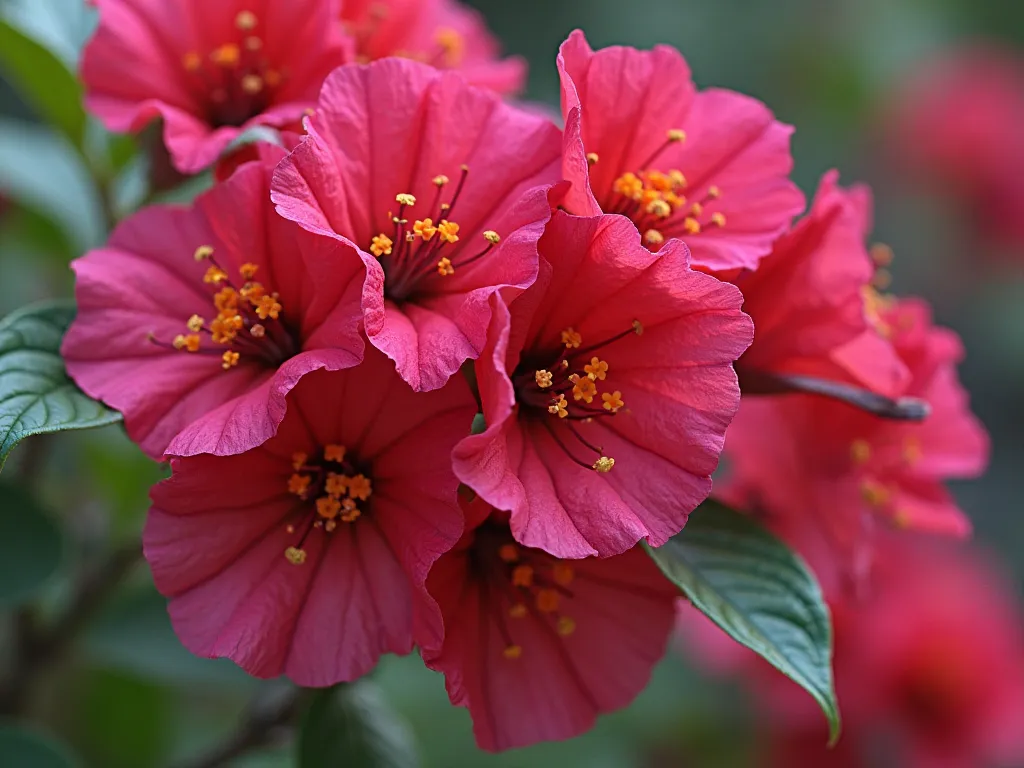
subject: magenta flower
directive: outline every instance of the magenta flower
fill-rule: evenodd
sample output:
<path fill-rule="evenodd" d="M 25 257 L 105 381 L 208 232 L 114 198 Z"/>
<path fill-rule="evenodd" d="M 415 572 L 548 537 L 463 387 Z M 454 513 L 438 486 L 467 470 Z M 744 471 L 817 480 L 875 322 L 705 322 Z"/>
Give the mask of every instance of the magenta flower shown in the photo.
<path fill-rule="evenodd" d="M 107 244 L 74 261 L 78 315 L 65 338 L 62 351 L 70 374 L 84 391 L 123 413 L 128 433 L 150 456 L 236 453 L 250 449 L 272 436 L 285 411 L 284 397 L 304 373 L 320 368 L 341 369 L 360 362 L 364 341 L 359 337 L 361 266 L 332 241 L 312 235 L 276 215 L 269 197 L 270 173 L 284 152 L 267 144 L 260 145 L 261 161 L 244 164 L 225 182 L 198 197 L 193 207 L 156 206 L 143 210 L 118 225 Z"/>
<path fill-rule="evenodd" d="M 511 511 L 510 530 L 518 542 L 563 558 L 620 555 L 644 538 L 657 547 L 682 528 L 689 514 L 708 495 L 726 430 L 739 404 L 739 390 L 732 364 L 752 341 L 751 320 L 739 310 L 743 298 L 734 286 L 689 269 L 687 248 L 677 240 L 654 254 L 643 247 L 634 226 L 622 216 L 578 217 L 556 212 L 541 242 L 541 278 L 507 310 L 497 296 L 486 349 L 475 364 L 487 430 L 464 439 L 453 454 L 456 475 L 491 505 Z"/>
<path fill-rule="evenodd" d="M 676 49 L 660 45 L 650 52 L 616 46 L 594 52 L 578 29 L 563 43 L 557 60 L 562 82 L 562 111 L 566 122 L 563 174 L 573 184 L 563 205 L 574 214 L 621 213 L 631 218 L 642 234 L 645 245 L 655 251 L 669 238 L 682 237 L 690 247 L 694 266 L 711 271 L 753 269 L 804 206 L 804 197 L 788 178 L 792 165 L 788 142 L 793 129 L 778 122 L 762 102 L 724 89 L 695 90 L 688 65 Z"/>
<path fill-rule="evenodd" d="M 369 671 L 382 653 L 408 653 L 416 641 L 430 646 L 440 642 L 441 628 L 436 606 L 422 588 L 433 561 L 456 544 L 464 527 L 448 453 L 471 422 L 475 404 L 466 384 L 458 378 L 442 390 L 420 395 L 407 388 L 384 357 L 371 349 L 362 365 L 339 373 L 319 372 L 306 376 L 288 397 L 288 413 L 275 437 L 246 453 L 223 457 L 204 455 L 171 459 L 173 476 L 155 487 L 143 545 L 158 588 L 170 598 L 171 620 L 182 642 L 198 656 L 230 658 L 254 676 L 271 677 L 284 674 L 300 685 L 323 686 L 356 678 Z"/>
<path fill-rule="evenodd" d="M 333 72 L 326 82 L 315 114 L 306 121 L 309 134 L 275 173 L 272 195 L 280 213 L 313 232 L 331 237 L 366 265 L 366 278 L 362 298 L 366 333 L 371 343 L 395 361 L 398 372 L 417 391 L 441 387 L 466 359 L 476 358 L 484 344 L 490 311 L 487 298 L 498 289 L 522 290 L 532 283 L 537 273 L 537 241 L 550 214 L 546 191 L 559 177 L 560 132 L 548 120 L 504 104 L 494 93 L 468 86 L 461 77 L 406 60 L 385 59 L 366 66 L 348 66 Z"/>
<path fill-rule="evenodd" d="M 86 89 L 86 105 L 111 131 L 137 131 L 157 118 L 162 119 L 165 142 L 177 170 L 192 174 L 211 164 L 240 132 L 254 125 L 280 126 L 295 122 L 312 104 L 327 73 L 351 58 L 350 47 L 334 20 L 338 14 L 336 0 L 273 0 L 254 5 L 250 0 L 211 2 L 204 0 L 98 0 L 101 22 L 84 52 L 81 73 Z"/>
<path fill-rule="evenodd" d="M 656 662 L 662 657 L 671 630 L 678 592 L 639 547 L 608 559 L 560 560 L 540 550 L 522 547 L 514 541 L 503 512 L 495 512 L 488 520 L 478 520 L 456 548 L 442 557 L 432 569 L 426 586 L 441 608 L 445 625 L 443 648 L 422 650 L 427 665 L 444 673 L 451 703 L 470 709 L 477 742 L 484 750 L 497 751 L 545 741 L 571 738 L 592 727 L 597 715 L 627 706 L 645 686 Z"/>
<path fill-rule="evenodd" d="M 358 61 L 365 62 L 391 56 L 411 58 L 441 69 L 456 69 L 472 84 L 506 94 L 521 91 L 526 75 L 526 63 L 520 58 L 499 59 L 500 45 L 489 31 L 483 18 L 479 12 L 454 0 L 343 0 L 341 14 L 345 30 L 354 39 Z"/>

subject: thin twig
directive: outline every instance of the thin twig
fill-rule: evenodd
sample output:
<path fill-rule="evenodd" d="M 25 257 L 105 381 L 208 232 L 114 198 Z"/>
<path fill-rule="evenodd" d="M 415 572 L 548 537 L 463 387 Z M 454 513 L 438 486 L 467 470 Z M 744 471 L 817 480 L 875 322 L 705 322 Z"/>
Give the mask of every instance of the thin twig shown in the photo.
<path fill-rule="evenodd" d="M 112 591 L 141 559 L 142 554 L 140 544 L 136 541 L 112 552 L 105 561 L 85 571 L 77 580 L 66 608 L 52 623 L 40 626 L 27 616 L 21 621 L 18 642 L 9 672 L 0 683 L 0 714 L 18 714 L 24 709 L 35 680 L 59 659 L 80 630 Z"/>
<path fill-rule="evenodd" d="M 244 716 L 235 729 L 222 741 L 207 752 L 191 760 L 180 763 L 176 768 L 221 768 L 240 756 L 275 743 L 281 735 L 282 729 L 289 725 L 300 711 L 306 692 L 300 688 L 291 686 L 284 692 L 263 691 L 255 697 L 248 707 Z"/>

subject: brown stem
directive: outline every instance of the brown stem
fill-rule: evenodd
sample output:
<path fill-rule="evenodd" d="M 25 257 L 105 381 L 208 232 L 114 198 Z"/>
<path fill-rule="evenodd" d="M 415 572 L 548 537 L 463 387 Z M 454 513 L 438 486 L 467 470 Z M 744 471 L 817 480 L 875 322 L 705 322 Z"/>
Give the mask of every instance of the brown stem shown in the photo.
<path fill-rule="evenodd" d="M 254 698 L 243 717 L 236 727 L 227 737 L 204 754 L 178 764 L 176 768 L 218 768 L 245 754 L 277 742 L 286 728 L 301 710 L 308 692 L 290 685 L 285 692 L 264 690 Z"/>
<path fill-rule="evenodd" d="M 85 571 L 76 581 L 73 593 L 64 612 L 48 625 L 39 626 L 30 613 L 22 612 L 16 618 L 16 636 L 15 653 L 9 672 L 0 682 L 0 714 L 17 715 L 25 709 L 36 679 L 59 659 L 83 626 L 100 606 L 109 594 L 141 559 L 141 549 L 137 541 L 112 552 L 107 560 Z"/>

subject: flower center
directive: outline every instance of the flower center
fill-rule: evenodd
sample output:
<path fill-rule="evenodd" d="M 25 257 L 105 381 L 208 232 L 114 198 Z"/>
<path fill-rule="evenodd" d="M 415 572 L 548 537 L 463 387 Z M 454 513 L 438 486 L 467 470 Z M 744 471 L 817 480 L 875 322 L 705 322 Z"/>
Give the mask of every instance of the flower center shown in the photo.
<path fill-rule="evenodd" d="M 235 33 L 234 38 L 225 42 L 204 55 L 194 50 L 183 55 L 182 63 L 191 87 L 204 96 L 210 124 L 214 126 L 238 126 L 264 111 L 274 100 L 274 95 L 288 76 L 287 72 L 273 69 L 264 54 L 264 43 L 258 32 L 259 20 L 252 11 L 244 10 L 237 14 L 234 25 Z"/>
<path fill-rule="evenodd" d="M 576 576 L 573 567 L 566 561 L 560 560 L 542 551 L 524 547 L 515 542 L 507 526 L 486 524 L 477 530 L 470 556 L 472 565 L 485 590 L 485 603 L 494 609 L 498 618 L 498 627 L 504 643 L 503 655 L 509 660 L 521 658 L 524 649 L 516 640 L 516 622 L 530 616 L 545 622 L 561 637 L 567 637 L 575 632 L 576 622 L 563 612 L 564 603 L 574 597 L 570 588 Z"/>
<path fill-rule="evenodd" d="M 260 268 L 254 263 L 245 263 L 238 269 L 240 280 L 238 284 L 232 281 L 227 271 L 215 261 L 213 246 L 201 245 L 194 253 L 195 260 L 210 262 L 202 280 L 214 291 L 211 297 L 216 314 L 210 321 L 194 313 L 186 323 L 188 333 L 179 334 L 170 342 L 159 340 L 151 333 L 148 337 L 153 344 L 187 353 L 219 356 L 223 370 L 229 370 L 238 365 L 242 359 L 255 359 L 275 368 L 293 355 L 296 347 L 294 337 L 282 319 L 283 308 L 276 292 L 269 292 L 263 284 L 253 279 Z"/>
<path fill-rule="evenodd" d="M 643 327 L 639 320 L 634 320 L 631 328 L 597 344 L 583 346 L 582 335 L 570 327 L 561 332 L 561 347 L 558 353 L 534 355 L 520 363 L 512 377 L 522 415 L 539 419 L 555 441 L 576 464 L 601 473 L 608 473 L 614 466 L 614 459 L 603 454 L 602 448 L 589 441 L 582 431 L 597 418 L 615 416 L 625 405 L 621 390 L 613 390 L 605 383 L 609 373 L 609 364 L 593 353 L 631 334 L 642 335 Z M 581 460 L 577 454 L 582 450 L 598 457 L 589 461 Z"/>
<path fill-rule="evenodd" d="M 644 245 L 656 251 L 667 238 L 697 235 L 709 227 L 724 228 L 726 221 L 723 213 L 707 210 L 721 195 L 721 190 L 712 184 L 701 195 L 688 197 L 688 184 L 685 176 L 678 168 L 664 172 L 651 168 L 660 155 L 671 146 L 685 141 L 686 133 L 678 128 L 667 131 L 665 143 L 635 170 L 627 171 L 614 180 L 609 198 L 601 203 L 604 212 L 624 215 L 632 219 L 643 236 Z M 599 155 L 592 152 L 587 154 L 588 163 L 592 166 L 599 162 Z"/>
<path fill-rule="evenodd" d="M 397 214 L 387 214 L 394 228 L 388 233 L 382 232 L 372 238 L 368 249 L 380 262 L 385 274 L 385 296 L 397 302 L 404 301 L 423 288 L 428 281 L 452 276 L 457 269 L 466 267 L 487 255 L 501 241 L 498 233 L 490 229 L 482 233 L 487 244 L 482 250 L 467 254 L 466 249 L 458 245 L 460 225 L 451 218 L 464 187 L 469 169 L 463 164 L 460 178 L 450 202 L 442 202 L 444 188 L 449 184 L 449 177 L 442 175 L 435 176 L 433 181 L 436 191 L 432 202 L 425 212 L 427 216 L 421 219 L 413 218 L 412 210 L 418 205 L 416 197 L 404 192 L 395 196 L 399 206 Z"/>
<path fill-rule="evenodd" d="M 900 472 L 910 469 L 920 462 L 924 454 L 920 441 L 914 436 L 903 437 L 897 444 L 891 439 L 874 444 L 863 438 L 854 439 L 850 444 L 849 451 L 850 461 L 854 468 L 860 475 L 859 489 L 863 502 L 874 511 L 889 516 L 894 524 L 900 528 L 906 528 L 912 523 L 908 511 L 895 506 L 894 501 L 899 498 L 899 485 L 895 482 L 884 482 L 874 470 L 880 469 L 886 474 L 893 471 Z M 880 453 L 887 465 L 880 468 L 872 465 L 872 458 Z M 895 459 L 898 465 L 892 463 Z"/>
<path fill-rule="evenodd" d="M 372 481 L 358 469 L 347 453 L 345 446 L 331 444 L 325 446 L 317 456 L 312 457 L 299 451 L 292 456 L 293 474 L 288 478 L 287 491 L 303 501 L 291 514 L 286 529 L 290 535 L 301 531 L 299 541 L 285 550 L 285 556 L 293 565 L 302 565 L 306 559 L 305 542 L 313 530 L 320 530 L 326 535 L 335 531 L 339 523 L 355 523 L 369 507 L 368 502 L 372 495 Z"/>
<path fill-rule="evenodd" d="M 442 27 L 435 30 L 432 48 L 420 51 L 413 51 L 401 49 L 393 51 L 390 55 L 424 62 L 438 68 L 454 68 L 460 66 L 464 58 L 465 42 L 461 34 L 453 28 Z M 373 42 L 389 14 L 390 10 L 384 3 L 373 3 L 362 18 L 344 19 L 342 23 L 346 33 L 355 41 L 358 63 L 369 63 L 374 52 Z"/>

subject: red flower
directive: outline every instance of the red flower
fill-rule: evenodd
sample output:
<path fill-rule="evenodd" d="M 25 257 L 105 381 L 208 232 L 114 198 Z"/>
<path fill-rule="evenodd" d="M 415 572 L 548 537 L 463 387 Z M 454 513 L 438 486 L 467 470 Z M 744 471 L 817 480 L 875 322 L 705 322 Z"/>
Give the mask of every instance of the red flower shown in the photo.
<path fill-rule="evenodd" d="M 1021 765 L 1024 756 L 1024 620 L 1004 579 L 981 554 L 962 547 L 905 535 L 887 535 L 879 542 L 878 560 L 871 584 L 858 596 L 827 589 L 834 618 L 836 687 L 844 720 L 844 734 L 837 753 L 826 748 L 827 734 L 823 718 L 806 693 L 748 652 L 735 653 L 730 671 L 717 664 L 717 671 L 744 674 L 756 693 L 767 743 L 765 766 L 815 765 L 830 768 L 870 768 L 870 745 L 885 737 L 894 764 L 908 768 L 960 768 L 984 765 Z M 715 642 L 706 621 L 689 608 L 680 614 L 681 628 L 692 640 L 695 632 L 702 639 L 688 644 L 702 660 L 705 647 Z M 829 555 L 812 551 L 812 564 L 827 563 Z"/>
<path fill-rule="evenodd" d="M 144 548 L 158 588 L 171 599 L 170 614 L 177 633 L 189 650 L 204 657 L 229 657 L 256 677 L 285 675 L 301 685 L 324 686 L 366 674 L 383 652 L 409 653 L 414 641 L 437 644 L 441 630 L 435 605 L 421 590 L 432 563 L 457 542 L 464 526 L 448 454 L 473 417 L 474 403 L 467 386 L 459 378 L 437 393 L 417 394 L 404 385 L 384 356 L 370 350 L 363 364 L 340 373 L 316 372 L 304 378 L 288 398 L 288 413 L 276 437 L 244 454 L 222 457 L 205 455 L 172 459 L 173 477 L 153 488 L 153 504 L 144 535 Z"/>
<path fill-rule="evenodd" d="M 316 113 L 307 122 L 309 134 L 276 171 L 272 193 L 280 213 L 314 232 L 332 237 L 366 264 L 366 279 L 362 297 L 366 331 L 371 343 L 394 360 L 401 376 L 417 391 L 438 388 L 469 358 L 476 358 L 483 346 L 489 317 L 488 296 L 500 288 L 524 289 L 535 280 L 537 269 L 536 243 L 550 212 L 545 185 L 558 181 L 559 132 L 548 120 L 504 104 L 495 94 L 468 86 L 461 77 L 406 60 L 385 59 L 364 67 L 350 66 L 334 71 L 325 84 Z"/>
<path fill-rule="evenodd" d="M 480 13 L 453 0 L 343 0 L 341 14 L 345 29 L 354 40 L 359 59 L 365 62 L 389 56 L 398 56 L 418 60 L 441 69 L 456 69 L 473 85 L 489 88 L 501 93 L 514 93 L 522 88 L 526 74 L 526 62 L 517 57 L 499 61 L 500 45 L 489 31 Z"/>
<path fill-rule="evenodd" d="M 574 31 L 560 49 L 558 64 L 562 82 L 562 111 L 566 122 L 563 174 L 573 184 L 563 205 L 573 214 L 622 213 L 632 218 L 652 251 L 669 238 L 682 236 L 691 248 L 695 267 L 717 271 L 753 268 L 804 205 L 804 197 L 787 178 L 793 164 L 788 145 L 791 128 L 775 121 L 765 105 L 744 95 L 714 88 L 697 92 L 686 62 L 676 49 L 661 45 L 648 52 L 619 46 L 592 52 L 582 32 Z"/>
<path fill-rule="evenodd" d="M 889 125 L 892 156 L 904 169 L 912 171 L 933 188 L 938 187 L 965 204 L 978 221 L 982 233 L 1018 246 L 1024 243 L 1024 138 L 1020 132 L 1024 121 L 1024 63 L 1018 53 L 990 47 L 975 47 L 949 53 L 928 63 L 898 88 L 893 97 Z"/>
<path fill-rule="evenodd" d="M 284 125 L 297 119 L 313 102 L 326 75 L 350 57 L 344 37 L 334 22 L 337 12 L 336 0 L 300 0 L 254 4 L 249 0 L 232 0 L 214 3 L 204 0 L 99 0 L 100 24 L 84 52 L 81 73 L 86 89 L 86 105 L 113 131 L 136 131 L 159 116 L 163 120 L 165 141 L 177 169 L 190 174 L 210 165 L 240 132 L 254 125 Z"/>
<path fill-rule="evenodd" d="M 460 479 L 496 508 L 511 510 L 511 530 L 517 541 L 566 558 L 623 554 L 644 537 L 657 547 L 682 528 L 690 511 L 707 497 L 727 426 L 738 405 L 739 392 L 732 363 L 751 342 L 751 323 L 739 309 L 742 298 L 735 287 L 689 269 L 686 247 L 676 240 L 655 255 L 643 247 L 632 223 L 620 216 L 577 217 L 557 212 L 540 243 L 542 264 L 539 281 L 506 310 L 497 296 L 486 348 L 475 365 L 487 430 L 464 439 L 453 455 L 455 470 Z"/>
<path fill-rule="evenodd" d="M 871 219 L 869 190 L 860 186 L 845 191 L 837 186 L 838 172 L 832 171 L 823 177 L 811 211 L 793 229 L 776 242 L 771 253 L 762 260 L 755 272 L 741 274 L 735 281 L 744 293 L 744 309 L 755 322 L 755 342 L 736 364 L 746 394 L 749 384 L 771 388 L 779 376 L 806 376 L 861 385 L 888 396 L 899 396 L 907 383 L 907 371 L 892 347 L 870 323 L 876 295 L 870 286 L 876 267 L 865 246 Z M 863 353 L 854 357 L 848 344 L 853 341 Z"/>
<path fill-rule="evenodd" d="M 891 525 L 963 536 L 969 531 L 969 523 L 942 482 L 949 478 L 976 476 L 987 462 L 988 442 L 985 431 L 968 409 L 967 395 L 957 381 L 955 367 L 963 355 L 960 340 L 950 331 L 932 326 L 928 308 L 922 301 L 882 298 L 879 319 L 912 377 L 906 393 L 928 402 L 931 413 L 921 422 L 893 421 L 876 417 L 846 404 L 805 395 L 745 399 L 729 434 L 727 452 L 734 474 L 730 495 L 742 506 L 752 505 L 780 518 L 823 527 L 832 544 L 843 554 L 843 563 L 852 557 L 858 569 L 864 565 L 872 519 L 879 518 Z"/>
<path fill-rule="evenodd" d="M 270 173 L 284 151 L 262 143 L 261 162 L 246 163 L 226 181 L 200 196 L 191 208 L 160 206 L 145 209 L 118 225 L 108 244 L 74 261 L 78 315 L 65 338 L 62 351 L 70 374 L 88 394 L 123 412 L 129 435 L 151 456 L 158 459 L 166 449 L 177 456 L 205 452 L 224 454 L 246 451 L 272 436 L 285 411 L 284 397 L 303 374 L 318 368 L 338 369 L 359 363 L 364 345 L 358 333 L 361 266 L 356 259 L 348 263 L 335 242 L 312 235 L 275 214 L 269 195 Z"/>
<path fill-rule="evenodd" d="M 490 508 L 477 502 L 470 507 L 470 529 L 456 548 L 440 559 L 431 571 L 426 587 L 441 608 L 445 626 L 444 645 L 423 651 L 427 665 L 444 673 L 451 703 L 469 708 L 478 745 L 493 752 L 549 740 L 569 739 L 592 727 L 597 715 L 627 706 L 645 686 L 654 665 L 663 654 L 674 619 L 674 604 L 678 593 L 639 547 L 612 558 L 565 561 L 515 543 L 503 513 L 497 512 L 485 521 Z"/>

